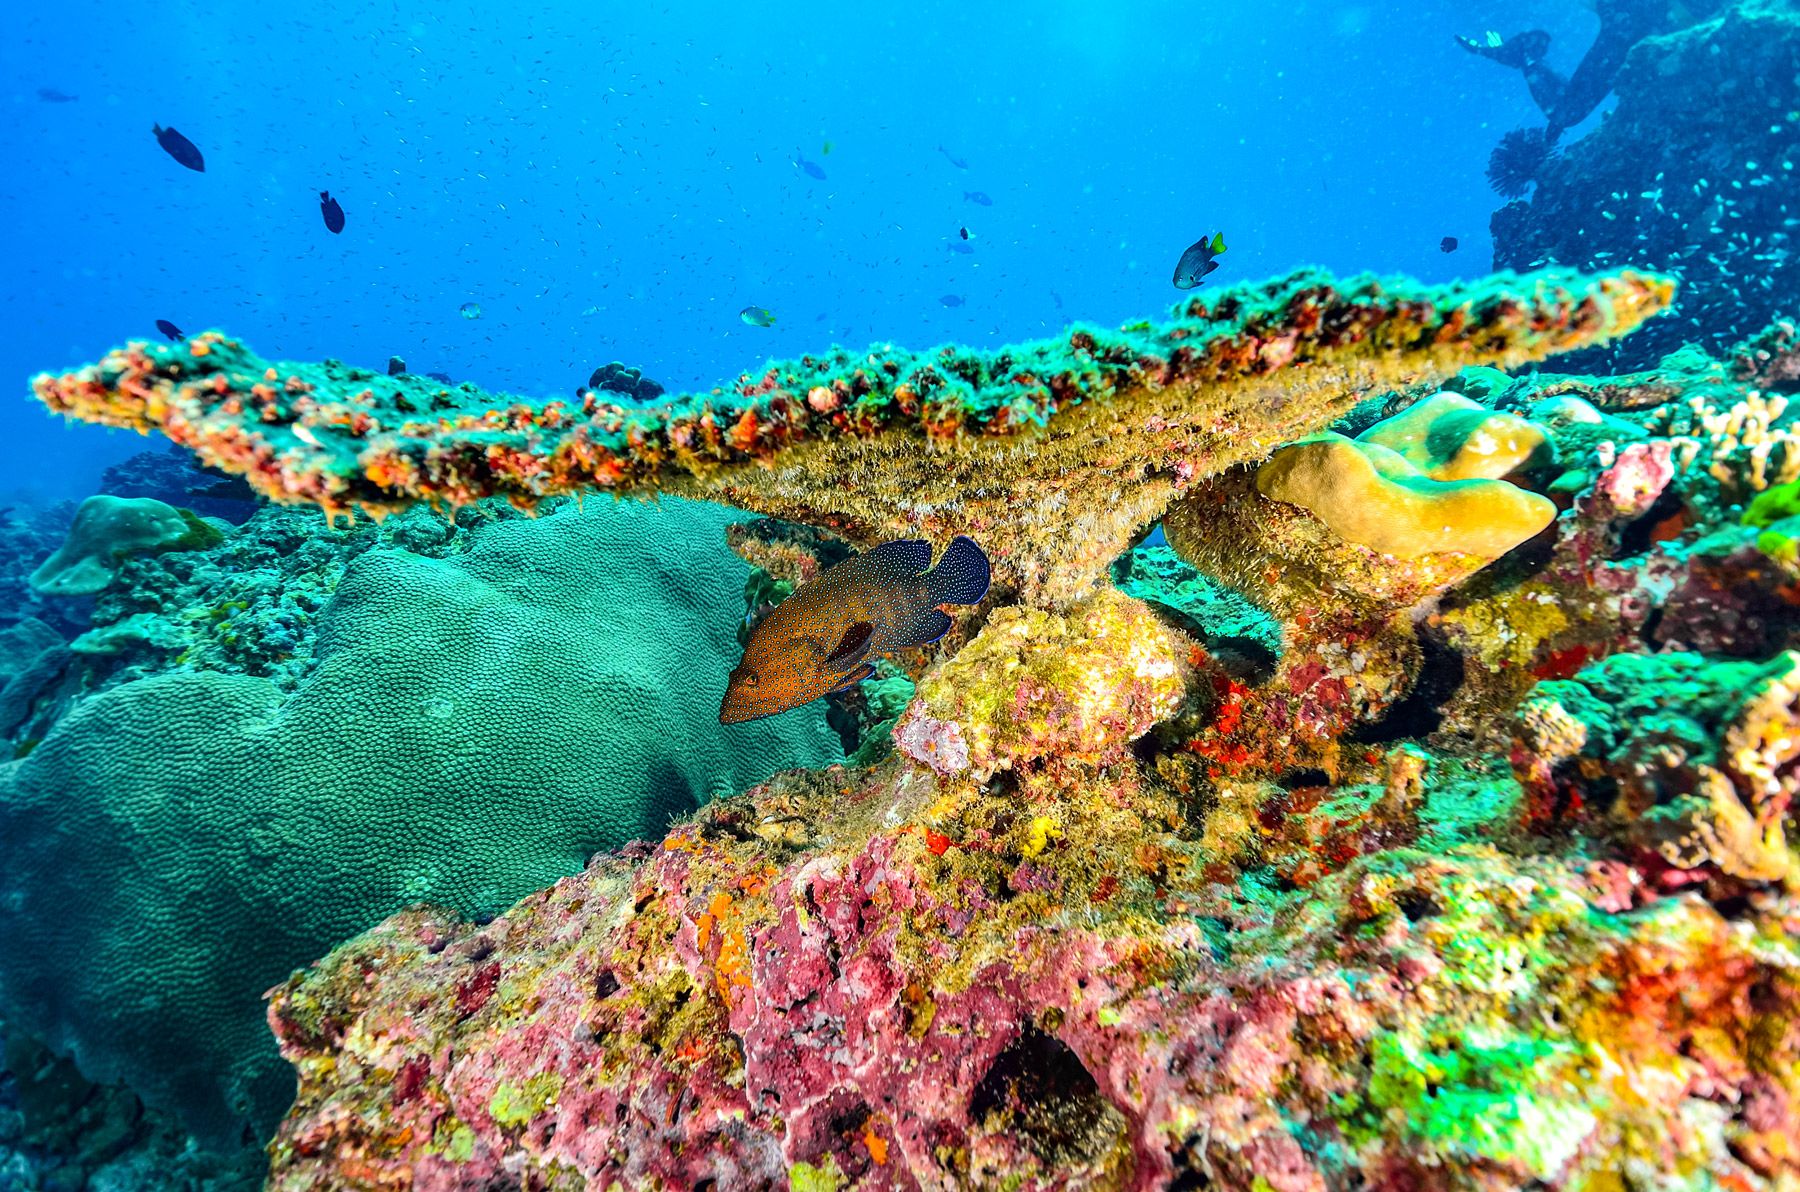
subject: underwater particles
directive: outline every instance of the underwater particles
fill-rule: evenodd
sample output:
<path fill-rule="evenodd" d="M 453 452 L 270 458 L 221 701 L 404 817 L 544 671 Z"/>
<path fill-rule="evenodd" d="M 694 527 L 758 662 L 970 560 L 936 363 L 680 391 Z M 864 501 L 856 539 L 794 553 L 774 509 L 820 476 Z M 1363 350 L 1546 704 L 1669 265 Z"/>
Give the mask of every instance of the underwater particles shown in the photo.
<path fill-rule="evenodd" d="M 320 198 L 321 210 L 325 225 L 329 231 L 335 234 L 343 232 L 345 224 L 345 215 L 339 202 L 331 197 L 329 191 L 320 191 Z"/>
<path fill-rule="evenodd" d="M 171 127 L 167 129 L 153 123 L 153 132 L 160 146 L 181 165 L 197 172 L 205 172 L 204 159 L 199 149 L 187 138 Z"/>
<path fill-rule="evenodd" d="M 185 338 L 180 329 L 169 320 L 158 318 L 155 322 L 156 329 L 171 341 L 179 341 Z"/>
<path fill-rule="evenodd" d="M 471 301 L 463 304 L 459 307 L 459 312 L 463 318 L 471 320 L 478 319 L 482 316 L 482 309 L 479 303 Z"/>
<path fill-rule="evenodd" d="M 987 595 L 991 565 L 983 551 L 970 537 L 958 535 L 933 567 L 931 544 L 922 540 L 894 540 L 829 568 L 772 609 L 754 627 L 739 665 L 731 672 L 719 715 L 720 723 L 732 724 L 774 715 L 860 683 L 874 674 L 873 659 L 901 649 L 925 645 L 940 639 L 953 624 L 943 605 L 976 605 Z"/>
<path fill-rule="evenodd" d="M 1221 231 L 1208 238 L 1203 238 L 1187 248 L 1179 259 L 1173 275 L 1173 284 L 1176 288 L 1186 290 L 1199 286 L 1206 275 L 1218 268 L 1216 256 L 1228 250 Z"/>
<path fill-rule="evenodd" d="M 748 306 L 739 311 L 739 319 L 746 325 L 766 328 L 775 324 L 776 320 L 775 314 L 765 308 L 757 306 Z"/>

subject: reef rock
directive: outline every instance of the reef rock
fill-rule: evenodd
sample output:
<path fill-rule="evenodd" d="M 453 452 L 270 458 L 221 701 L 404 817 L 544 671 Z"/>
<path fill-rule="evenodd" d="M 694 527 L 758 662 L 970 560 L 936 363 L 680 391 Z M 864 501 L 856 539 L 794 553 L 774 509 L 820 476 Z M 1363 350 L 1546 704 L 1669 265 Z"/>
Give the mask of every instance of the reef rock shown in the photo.
<path fill-rule="evenodd" d="M 1531 543 L 1452 576 L 1391 555 L 1381 600 L 1266 573 L 1266 543 L 1239 532 L 1254 520 L 1312 517 L 1258 494 L 1244 469 L 1212 526 L 1193 512 L 1172 538 L 1281 616 L 1273 666 L 1249 670 L 1214 653 L 1255 621 L 1145 544 L 1113 570 L 1131 592 L 1105 590 L 1062 611 L 1003 606 L 921 677 L 882 765 L 786 774 L 594 863 L 484 926 L 423 909 L 395 917 L 274 990 L 269 1018 L 302 1083 L 273 1149 L 272 1186 L 487 1188 L 499 1180 L 599 1188 L 1583 1188 L 1618 1178 L 1782 1190 L 1800 1178 L 1800 920 L 1792 799 L 1800 715 L 1800 620 L 1742 505 L 1784 470 L 1791 418 L 1719 364 L 1686 356 L 1639 378 L 1463 378 L 1484 409 L 1440 401 L 1468 428 L 1517 434 L 1486 468 L 1547 483 L 1555 519 Z M 1618 396 L 1604 413 L 1580 394 Z"/>

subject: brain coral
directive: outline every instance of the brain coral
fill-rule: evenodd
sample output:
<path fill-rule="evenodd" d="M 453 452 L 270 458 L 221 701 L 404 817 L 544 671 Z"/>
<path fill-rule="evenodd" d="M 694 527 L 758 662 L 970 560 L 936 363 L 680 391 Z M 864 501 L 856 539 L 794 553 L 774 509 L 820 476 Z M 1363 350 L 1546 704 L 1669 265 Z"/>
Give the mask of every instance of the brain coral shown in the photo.
<path fill-rule="evenodd" d="M 721 541 L 730 512 L 674 500 L 655 506 L 606 501 L 604 507 L 497 523 L 475 534 L 468 554 L 443 560 L 378 548 L 355 559 L 319 620 L 316 668 L 288 694 L 262 676 L 181 670 L 125 684 L 80 703 L 27 758 L 0 771 L 0 990 L 12 1022 L 74 1055 L 92 1077 L 125 1079 L 149 1100 L 184 1110 L 197 1128 L 235 1138 L 245 1119 L 266 1131 L 285 1107 L 293 1087 L 262 1022 L 261 992 L 350 934 L 417 900 L 485 916 L 583 866 L 591 853 L 641 834 L 659 835 L 670 816 L 719 791 L 746 786 L 784 765 L 823 765 L 839 752 L 817 708 L 726 730 L 714 714 L 737 647 L 731 632 L 747 569 Z"/>

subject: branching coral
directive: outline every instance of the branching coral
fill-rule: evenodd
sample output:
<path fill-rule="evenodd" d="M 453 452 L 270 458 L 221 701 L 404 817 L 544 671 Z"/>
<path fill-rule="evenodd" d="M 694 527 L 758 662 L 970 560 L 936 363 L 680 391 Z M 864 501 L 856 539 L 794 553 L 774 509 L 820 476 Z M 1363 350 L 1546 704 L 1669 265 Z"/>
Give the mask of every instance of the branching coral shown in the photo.
<path fill-rule="evenodd" d="M 273 365 L 216 332 L 176 345 L 133 343 L 87 368 L 33 382 L 51 410 L 110 425 L 159 430 L 275 499 L 381 511 L 420 501 L 456 505 L 497 493 L 521 502 L 594 487 L 708 497 L 766 514 L 834 529 L 861 546 L 896 537 L 976 536 L 993 558 L 997 581 L 1035 603 L 1061 604 L 1080 597 L 1145 524 L 1193 480 L 1260 457 L 1276 444 L 1319 428 L 1369 390 L 1444 376 L 1466 364 L 1514 365 L 1622 335 L 1670 303 L 1673 282 L 1629 270 L 1592 278 L 1541 274 L 1441 289 L 1362 277 L 1342 284 L 1311 271 L 1186 302 L 1168 324 L 1138 323 L 1116 333 L 1079 326 L 1066 337 L 983 352 L 949 347 L 919 354 L 889 347 L 779 361 L 723 390 L 648 409 L 600 400 L 526 402 L 340 366 Z"/>

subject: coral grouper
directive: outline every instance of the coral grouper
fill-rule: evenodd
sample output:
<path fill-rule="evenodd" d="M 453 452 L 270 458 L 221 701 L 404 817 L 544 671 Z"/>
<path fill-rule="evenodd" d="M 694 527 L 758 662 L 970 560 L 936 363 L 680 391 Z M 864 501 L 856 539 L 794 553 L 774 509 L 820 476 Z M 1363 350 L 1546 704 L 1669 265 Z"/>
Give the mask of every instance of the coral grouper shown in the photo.
<path fill-rule="evenodd" d="M 721 723 L 734 723 L 780 713 L 865 680 L 875 672 L 870 659 L 893 650 L 936 642 L 952 625 L 941 605 L 978 603 L 987 593 L 991 576 L 988 559 L 972 538 L 957 536 L 932 568 L 930 543 L 920 540 L 892 541 L 832 567 L 781 603 L 756 627 L 738 667 L 732 672 L 720 712 Z"/>

